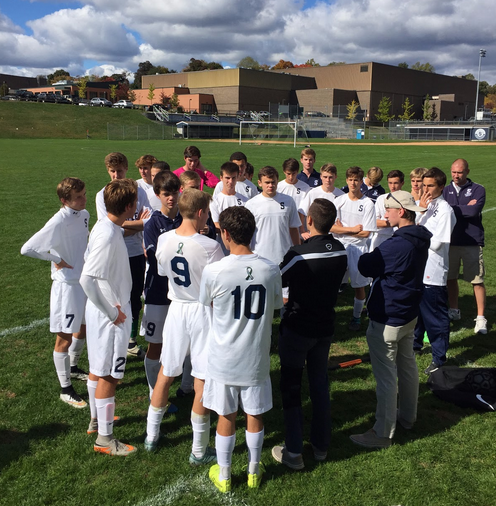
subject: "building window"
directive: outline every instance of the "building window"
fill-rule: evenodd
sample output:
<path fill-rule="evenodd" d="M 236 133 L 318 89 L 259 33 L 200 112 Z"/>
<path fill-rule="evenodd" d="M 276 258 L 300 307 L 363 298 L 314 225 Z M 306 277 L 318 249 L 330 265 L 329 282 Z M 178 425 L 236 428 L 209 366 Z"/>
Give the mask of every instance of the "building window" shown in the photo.
<path fill-rule="evenodd" d="M 360 72 L 368 72 L 368 65 L 361 65 L 360 68 Z"/>

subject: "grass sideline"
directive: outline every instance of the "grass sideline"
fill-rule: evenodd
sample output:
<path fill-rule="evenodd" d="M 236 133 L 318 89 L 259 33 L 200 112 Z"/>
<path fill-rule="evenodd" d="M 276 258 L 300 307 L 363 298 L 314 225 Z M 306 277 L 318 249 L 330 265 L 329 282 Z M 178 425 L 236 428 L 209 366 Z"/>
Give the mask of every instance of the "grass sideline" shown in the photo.
<path fill-rule="evenodd" d="M 494 414 L 463 410 L 438 400 L 429 392 L 422 373 L 418 423 L 411 432 L 398 428 L 393 447 L 384 451 L 369 451 L 352 445 L 348 435 L 368 429 L 374 421 L 375 386 L 370 363 L 331 373 L 333 436 L 328 462 L 317 465 L 311 460 L 311 449 L 305 448 L 305 471 L 296 474 L 275 463 L 270 455 L 271 446 L 283 442 L 283 434 L 277 354 L 272 354 L 274 409 L 265 417 L 266 437 L 262 458 L 268 470 L 260 491 L 248 491 L 242 469 L 246 462 L 242 416 L 238 420 L 237 442 L 233 461 L 234 491 L 228 498 L 214 492 L 206 477 L 207 469 L 191 470 L 187 463 L 191 440 L 189 421 L 190 400 L 174 399 L 181 411 L 164 419 L 165 440 L 156 453 L 147 454 L 142 445 L 148 399 L 142 363 L 131 359 L 117 394 L 117 410 L 123 421 L 114 432 L 123 440 L 139 446 L 138 454 L 125 459 L 110 458 L 92 453 L 93 437 L 85 434 L 90 412 L 72 409 L 57 400 L 59 391 L 52 363 L 53 338 L 44 319 L 48 316 L 49 264 L 20 256 L 20 246 L 54 214 L 59 206 L 54 187 L 64 176 L 80 176 L 87 184 L 89 210 L 95 223 L 94 195 L 108 180 L 102 160 L 109 151 L 122 150 L 130 160 L 129 177 L 139 177 L 133 161 L 148 152 L 178 168 L 187 141 L 113 142 L 89 140 L 0 140 L 0 199 L 4 216 L 2 229 L 3 257 L 0 279 L 3 296 L 0 300 L 0 334 L 4 352 L 0 356 L 0 505 L 76 504 L 81 505 L 187 505 L 199 500 L 203 504 L 284 505 L 288 504 L 343 505 L 415 505 L 493 504 L 496 487 L 494 468 Z M 496 211 L 494 173 L 495 145 L 465 145 L 461 146 L 317 145 L 317 167 L 330 160 L 338 166 L 338 184 L 342 186 L 345 167 L 379 165 L 385 172 L 397 168 L 408 174 L 413 167 L 437 165 L 448 173 L 451 162 L 459 156 L 470 160 L 472 178 L 487 187 L 485 224 L 489 335 L 473 336 L 474 301 L 468 284 L 460 284 L 462 320 L 453 324 L 448 363 L 462 365 L 494 366 L 496 362 L 495 333 L 495 238 L 492 213 Z M 346 329 L 351 312 L 352 294 L 350 289 L 340 299 L 335 340 L 331 348 L 331 361 L 338 362 L 366 355 L 365 326 L 354 336 Z M 292 156 L 299 159 L 300 148 L 284 145 L 241 146 L 256 170 L 269 163 L 281 170 L 282 161 Z M 199 141 L 204 166 L 217 173 L 221 163 L 240 147 L 236 144 Z M 419 358 L 419 370 L 427 366 L 430 358 L 426 355 Z M 20 332 L 6 332 L 15 327 L 25 327 L 34 322 L 39 323 Z M 309 399 L 304 397 L 306 419 L 310 416 Z M 85 395 L 85 386 L 78 382 L 74 387 Z M 274 321 L 274 338 L 276 342 L 278 321 Z"/>

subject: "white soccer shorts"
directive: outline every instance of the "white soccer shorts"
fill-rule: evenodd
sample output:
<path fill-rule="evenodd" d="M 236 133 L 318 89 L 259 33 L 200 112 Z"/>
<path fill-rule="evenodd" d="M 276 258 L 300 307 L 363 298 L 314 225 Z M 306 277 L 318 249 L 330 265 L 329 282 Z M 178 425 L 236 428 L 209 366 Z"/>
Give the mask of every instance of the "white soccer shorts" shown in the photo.
<path fill-rule="evenodd" d="M 344 279 L 345 283 L 348 277 L 349 277 L 351 288 L 358 288 L 368 286 L 370 283 L 371 279 L 361 275 L 358 269 L 358 261 L 361 255 L 368 252 L 368 249 L 366 245 L 345 244 L 348 262 L 348 268 L 345 274 Z"/>
<path fill-rule="evenodd" d="M 79 284 L 70 284 L 57 281 L 53 281 L 51 289 L 50 300 L 50 332 L 71 334 L 79 332 L 81 325 L 85 323 L 85 309 L 87 297 L 82 288 Z"/>
<path fill-rule="evenodd" d="M 163 340 L 163 330 L 165 321 L 169 307 L 169 305 L 159 305 L 145 304 L 142 317 L 140 329 L 140 335 L 145 337 L 145 340 L 150 343 L 161 344 Z"/>

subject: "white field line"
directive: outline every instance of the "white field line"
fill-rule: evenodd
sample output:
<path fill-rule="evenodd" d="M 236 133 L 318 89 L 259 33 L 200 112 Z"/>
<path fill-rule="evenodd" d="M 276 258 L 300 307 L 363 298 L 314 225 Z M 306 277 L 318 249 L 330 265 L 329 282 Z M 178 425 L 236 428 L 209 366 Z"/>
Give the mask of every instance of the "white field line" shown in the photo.
<path fill-rule="evenodd" d="M 496 207 L 492 207 L 492 208 L 485 209 L 481 212 L 484 213 L 496 210 Z"/>
<path fill-rule="evenodd" d="M 11 335 L 29 331 L 35 328 L 43 325 L 49 323 L 49 318 L 43 318 L 45 319 L 36 320 L 25 326 L 20 326 L 7 329 L 0 331 L 0 338 Z"/>
<path fill-rule="evenodd" d="M 173 505 L 175 501 L 187 494 L 191 495 L 192 500 L 196 499 L 206 498 L 214 500 L 217 504 L 228 506 L 247 506 L 247 503 L 243 499 L 236 497 L 235 493 L 223 494 L 217 491 L 213 485 L 205 474 L 194 476 L 185 476 L 178 479 L 175 483 L 165 486 L 159 493 L 152 497 L 146 499 L 134 506 L 166 506 Z"/>

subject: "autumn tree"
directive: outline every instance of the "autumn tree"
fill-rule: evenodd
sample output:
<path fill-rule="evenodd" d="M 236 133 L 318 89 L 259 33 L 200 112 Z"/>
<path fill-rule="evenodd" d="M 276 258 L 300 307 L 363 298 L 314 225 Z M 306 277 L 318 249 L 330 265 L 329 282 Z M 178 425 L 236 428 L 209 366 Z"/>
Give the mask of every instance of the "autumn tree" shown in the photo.
<path fill-rule="evenodd" d="M 214 62 L 205 62 L 207 61 L 191 58 L 188 65 L 181 71 L 186 72 L 193 72 L 197 71 L 208 70 L 223 69 L 223 67 L 220 63 Z"/>
<path fill-rule="evenodd" d="M 346 64 L 346 62 L 339 62 L 333 61 L 327 64 L 329 65 L 326 66 L 330 66 L 341 65 Z"/>
<path fill-rule="evenodd" d="M 407 69 L 409 68 L 409 64 L 405 62 L 403 62 L 398 64 L 398 67 Z"/>
<path fill-rule="evenodd" d="M 258 61 L 249 56 L 247 56 L 243 58 L 236 64 L 237 68 L 244 68 L 258 70 L 260 69 L 260 65 Z"/>
<path fill-rule="evenodd" d="M 165 94 L 164 90 L 162 89 L 159 96 L 160 96 L 160 103 L 165 106 L 169 103 L 170 99 L 170 97 L 169 96 Z"/>
<path fill-rule="evenodd" d="M 155 95 L 155 87 L 153 83 L 150 83 L 149 87 L 148 88 L 148 93 L 147 97 L 150 101 L 150 103 L 152 103 Z"/>
<path fill-rule="evenodd" d="M 116 84 L 112 84 L 114 85 L 110 85 L 109 90 L 110 88 L 110 97 L 114 103 L 116 100 L 118 85 Z"/>
<path fill-rule="evenodd" d="M 9 87 L 4 81 L 3 83 L 0 87 L 0 96 L 2 96 L 2 97 L 7 95 L 9 91 Z"/>
<path fill-rule="evenodd" d="M 430 100 L 430 96 L 427 94 L 425 99 L 424 102 L 422 110 L 423 114 L 423 120 L 426 121 L 430 121 L 432 118 L 432 114 Z"/>
<path fill-rule="evenodd" d="M 432 73 L 436 72 L 434 66 L 427 62 L 423 64 L 419 63 L 421 62 L 417 62 L 411 66 L 411 69 L 416 70 Z"/>
<path fill-rule="evenodd" d="M 135 91 L 131 89 L 129 89 L 128 94 L 128 98 L 131 102 L 135 102 L 137 97 Z"/>
<path fill-rule="evenodd" d="M 49 74 L 47 77 L 49 84 L 52 84 L 61 80 L 71 80 L 71 76 L 70 76 L 69 72 L 63 69 L 57 69 L 53 74 Z"/>
<path fill-rule="evenodd" d="M 347 113 L 346 119 L 349 119 L 353 121 L 355 120 L 358 112 L 359 104 L 357 101 L 353 100 L 351 103 L 346 106 L 348 114 Z"/>
<path fill-rule="evenodd" d="M 484 100 L 484 107 L 491 110 L 494 113 L 496 113 L 496 95 L 495 93 L 491 93 L 486 96 Z"/>
<path fill-rule="evenodd" d="M 172 110 L 177 110 L 177 109 L 179 105 L 179 98 L 177 94 L 178 93 L 173 93 L 171 97 L 169 102 Z"/>
<path fill-rule="evenodd" d="M 283 69 L 290 68 L 294 68 L 294 67 L 293 63 L 289 61 L 285 61 L 281 59 L 279 62 L 272 67 L 272 70 Z"/>
<path fill-rule="evenodd" d="M 404 121 L 408 121 L 410 120 L 414 117 L 415 113 L 413 110 L 414 104 L 410 102 L 409 97 L 407 97 L 402 105 L 403 113 L 397 117 L 401 120 Z"/>
<path fill-rule="evenodd" d="M 395 115 L 391 114 L 391 109 L 392 103 L 390 98 L 384 95 L 378 105 L 378 113 L 375 115 L 377 120 L 383 123 L 383 125 L 393 119 Z"/>
<path fill-rule="evenodd" d="M 320 64 L 314 61 L 313 57 L 305 62 L 305 65 L 312 67 L 320 67 Z"/>
<path fill-rule="evenodd" d="M 78 94 L 80 99 L 86 99 L 88 78 L 84 77 L 79 80 L 78 87 Z"/>

